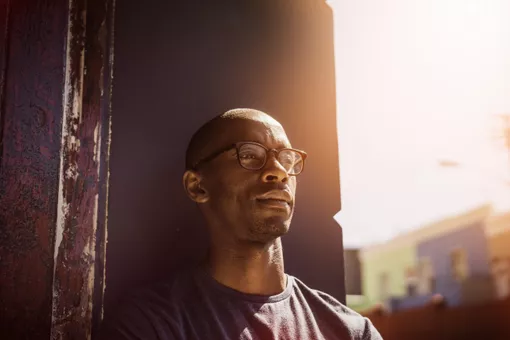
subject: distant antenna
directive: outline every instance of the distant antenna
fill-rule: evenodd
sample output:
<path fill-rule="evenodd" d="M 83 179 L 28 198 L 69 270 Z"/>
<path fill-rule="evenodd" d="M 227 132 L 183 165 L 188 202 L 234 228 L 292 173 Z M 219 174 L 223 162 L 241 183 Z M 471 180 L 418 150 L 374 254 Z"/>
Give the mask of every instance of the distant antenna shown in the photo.
<path fill-rule="evenodd" d="M 442 167 L 460 167 L 461 165 L 460 163 L 452 160 L 444 159 L 442 160 L 438 160 L 438 164 Z"/>

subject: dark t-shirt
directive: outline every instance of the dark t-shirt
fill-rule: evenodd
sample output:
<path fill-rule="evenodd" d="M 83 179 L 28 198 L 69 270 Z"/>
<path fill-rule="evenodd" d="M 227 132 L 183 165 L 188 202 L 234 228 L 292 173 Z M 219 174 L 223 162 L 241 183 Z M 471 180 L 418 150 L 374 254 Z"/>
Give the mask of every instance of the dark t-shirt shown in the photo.
<path fill-rule="evenodd" d="M 195 270 L 180 275 L 170 282 L 163 283 L 133 295 L 123 304 L 112 320 L 106 320 L 101 330 L 101 339 L 194 339 L 256 339 L 267 340 L 272 339 L 291 340 L 340 339 L 345 340 L 352 339 L 375 340 L 382 338 L 369 320 L 346 307 L 329 295 L 309 288 L 295 277 L 287 275 L 287 287 L 282 293 L 270 296 L 247 294 L 234 290 L 219 283 L 203 270 Z"/>

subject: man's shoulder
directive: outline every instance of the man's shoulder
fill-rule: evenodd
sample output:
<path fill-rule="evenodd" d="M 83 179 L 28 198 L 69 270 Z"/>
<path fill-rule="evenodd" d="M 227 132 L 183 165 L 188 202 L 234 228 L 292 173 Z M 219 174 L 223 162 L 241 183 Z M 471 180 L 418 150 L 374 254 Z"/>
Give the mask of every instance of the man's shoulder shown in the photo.
<path fill-rule="evenodd" d="M 307 297 L 307 300 L 314 299 L 338 311 L 339 312 L 356 315 L 360 316 L 360 315 L 343 304 L 335 298 L 329 294 L 317 289 L 312 288 L 307 285 L 299 279 L 293 276 L 294 283 L 295 281 L 295 286 L 301 293 Z"/>
<path fill-rule="evenodd" d="M 181 318 L 180 312 L 189 299 L 196 295 L 192 293 L 194 288 L 193 281 L 193 273 L 190 271 L 183 271 L 177 273 L 166 279 L 136 289 L 125 295 L 106 317 L 105 321 L 102 326 L 102 338 L 109 339 L 119 339 L 144 338 L 148 339 L 157 338 L 156 333 L 162 330 L 169 336 L 173 334 L 176 338 L 180 332 Z"/>
<path fill-rule="evenodd" d="M 177 304 L 189 297 L 194 295 L 192 290 L 194 289 L 194 280 L 193 271 L 188 270 L 184 271 L 179 271 L 168 277 L 141 287 L 126 295 L 124 300 L 129 303 L 140 304 L 145 304 L 149 306 L 155 305 L 160 308 L 170 304 Z"/>
<path fill-rule="evenodd" d="M 332 313 L 337 319 L 348 331 L 351 335 L 353 339 L 369 339 L 378 340 L 382 338 L 369 319 L 363 316 L 345 305 L 329 294 L 319 290 L 311 288 L 300 280 L 294 277 L 295 287 L 297 291 L 297 294 L 301 295 L 304 300 L 310 309 L 318 314 L 328 313 L 330 317 Z M 326 315 L 325 318 L 330 319 Z"/>

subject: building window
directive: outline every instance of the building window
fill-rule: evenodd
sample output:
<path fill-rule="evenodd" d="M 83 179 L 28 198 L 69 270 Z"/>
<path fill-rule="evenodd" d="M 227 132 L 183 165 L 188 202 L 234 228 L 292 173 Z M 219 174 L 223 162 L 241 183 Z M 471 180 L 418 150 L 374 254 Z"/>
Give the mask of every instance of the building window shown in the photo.
<path fill-rule="evenodd" d="M 429 257 L 420 258 L 418 268 L 419 283 L 418 284 L 418 294 L 429 294 L 434 292 L 436 288 L 434 283 L 436 282 L 435 277 L 434 269 L 431 261 Z"/>
<path fill-rule="evenodd" d="M 429 287 L 429 292 L 432 293 L 436 292 L 436 280 L 435 276 L 431 276 L 428 281 Z"/>
<path fill-rule="evenodd" d="M 501 299 L 507 298 L 510 294 L 510 258 L 506 258 L 500 259 L 495 257 L 492 261 L 492 272 L 493 274 L 497 297 Z"/>
<path fill-rule="evenodd" d="M 464 281 L 468 276 L 468 267 L 467 254 L 464 249 L 459 248 L 454 250 L 450 253 L 451 269 L 453 278 L 458 281 Z"/>
<path fill-rule="evenodd" d="M 390 296 L 389 275 L 388 273 L 384 272 L 379 275 L 379 297 L 380 301 L 385 302 L 389 297 Z"/>
<path fill-rule="evenodd" d="M 417 290 L 419 282 L 419 279 L 417 274 L 417 270 L 413 267 L 410 267 L 406 269 L 405 274 L 405 278 L 407 291 L 407 295 L 409 296 L 413 296 L 417 294 Z"/>
<path fill-rule="evenodd" d="M 413 296 L 417 295 L 417 285 L 415 284 L 408 284 L 407 287 L 407 296 Z"/>

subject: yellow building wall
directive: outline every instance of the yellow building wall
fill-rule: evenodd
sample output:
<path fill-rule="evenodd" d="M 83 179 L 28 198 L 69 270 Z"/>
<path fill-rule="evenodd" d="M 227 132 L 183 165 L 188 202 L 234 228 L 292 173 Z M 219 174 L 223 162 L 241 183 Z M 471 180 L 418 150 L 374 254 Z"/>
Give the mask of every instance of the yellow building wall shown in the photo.
<path fill-rule="evenodd" d="M 370 307 L 379 302 L 383 302 L 380 299 L 380 278 L 383 273 L 387 273 L 388 277 L 388 292 L 391 297 L 402 297 L 407 295 L 406 274 L 407 268 L 416 268 L 416 248 L 413 246 L 402 246 L 402 247 L 385 251 L 377 254 L 371 254 L 361 259 L 363 290 L 366 300 L 367 307 Z"/>
<path fill-rule="evenodd" d="M 489 239 L 489 247 L 491 256 L 491 260 L 496 257 L 501 259 L 504 258 L 510 258 L 510 230 L 505 232 L 498 234 L 494 236 Z"/>

